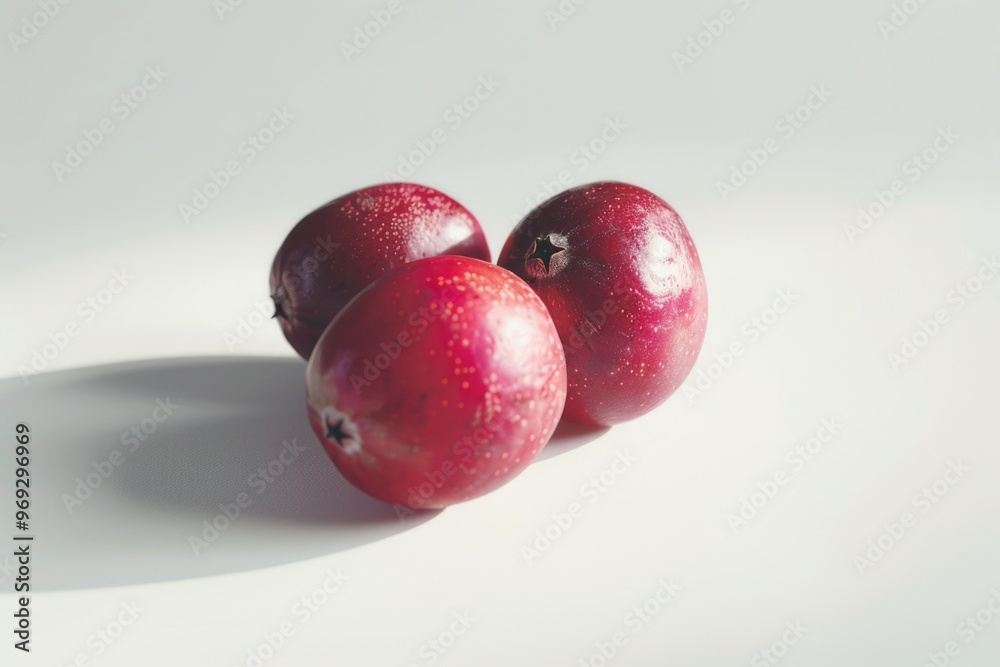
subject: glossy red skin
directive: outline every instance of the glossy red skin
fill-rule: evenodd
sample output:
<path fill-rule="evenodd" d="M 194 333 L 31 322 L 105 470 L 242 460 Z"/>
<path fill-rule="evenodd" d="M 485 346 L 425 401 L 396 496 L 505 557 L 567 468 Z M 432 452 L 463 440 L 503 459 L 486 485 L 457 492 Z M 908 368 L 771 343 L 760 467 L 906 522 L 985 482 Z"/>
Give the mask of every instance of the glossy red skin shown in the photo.
<path fill-rule="evenodd" d="M 490 254 L 485 236 L 476 218 L 457 201 L 433 188 L 409 183 L 387 183 L 351 192 L 310 213 L 293 228 L 276 255 L 270 274 L 271 295 L 276 305 L 276 317 L 286 338 L 301 357 L 307 359 L 319 338 L 334 316 L 361 290 L 386 272 L 415 260 L 445 254 L 468 256 L 489 261 Z"/>
<path fill-rule="evenodd" d="M 679 388 L 691 370 L 702 345 L 707 323 L 707 291 L 698 252 L 681 218 L 666 202 L 645 189 L 618 182 L 601 182 L 570 189 L 541 204 L 516 226 L 501 252 L 498 263 L 529 282 L 550 311 L 566 350 L 569 380 L 564 418 L 584 424 L 607 426 L 633 419 L 655 408 Z M 566 249 L 551 256 L 548 272 L 540 258 L 526 259 L 536 239 L 550 236 Z"/>
<path fill-rule="evenodd" d="M 321 338 L 306 370 L 309 420 L 326 451 L 343 475 L 361 490 L 384 501 L 412 508 L 440 508 L 488 493 L 515 477 L 532 461 L 551 436 L 562 413 L 566 395 L 566 360 L 553 322 L 538 296 L 517 276 L 486 262 L 451 255 L 415 261 L 385 276 L 366 288 L 336 317 Z M 333 429 L 337 423 L 350 437 L 341 439 Z"/>

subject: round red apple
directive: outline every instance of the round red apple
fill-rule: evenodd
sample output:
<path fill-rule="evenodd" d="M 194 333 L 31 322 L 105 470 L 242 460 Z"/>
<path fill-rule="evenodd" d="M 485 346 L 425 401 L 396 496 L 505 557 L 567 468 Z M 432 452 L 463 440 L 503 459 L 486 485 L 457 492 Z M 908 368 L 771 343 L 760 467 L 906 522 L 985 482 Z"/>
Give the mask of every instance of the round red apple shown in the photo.
<path fill-rule="evenodd" d="M 694 364 L 702 344 L 707 324 L 707 291 L 698 253 L 685 225 L 672 207 L 649 191 L 626 183 L 604 182 L 572 188 L 542 203 L 517 225 L 502 250 L 498 263 L 527 281 L 548 307 L 566 350 L 569 385 L 564 417 L 581 423 L 606 426 L 638 417 L 663 402 L 683 383 Z"/>
<path fill-rule="evenodd" d="M 317 341 L 334 316 L 362 289 L 389 270 L 418 259 L 445 254 L 468 256 L 489 261 L 490 255 L 485 236 L 475 217 L 454 199 L 433 188 L 407 183 L 387 183 L 351 192 L 310 213 L 293 228 L 277 253 L 270 272 L 271 296 L 275 304 L 275 315 L 287 340 L 303 358 L 308 359 Z"/>
<path fill-rule="evenodd" d="M 313 428 L 333 462 L 351 483 L 376 498 L 413 508 L 439 508 L 485 494 L 512 479 L 532 461 L 551 436 L 560 417 L 566 397 L 566 360 L 555 326 L 540 299 L 521 279 L 499 267 L 476 259 L 444 256 L 416 261 L 386 275 L 365 289 L 338 314 L 320 339 L 307 367 L 308 414 Z"/>

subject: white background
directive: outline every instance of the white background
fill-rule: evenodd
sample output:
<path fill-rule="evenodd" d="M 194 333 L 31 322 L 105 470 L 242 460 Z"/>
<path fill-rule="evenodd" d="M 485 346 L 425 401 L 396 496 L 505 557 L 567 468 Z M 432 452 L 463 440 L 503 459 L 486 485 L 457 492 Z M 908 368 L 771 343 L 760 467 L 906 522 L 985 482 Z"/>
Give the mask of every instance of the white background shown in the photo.
<path fill-rule="evenodd" d="M 955 293 L 1000 249 L 996 186 L 1000 170 L 998 5 L 982 0 L 906 2 L 913 15 L 892 31 L 890 0 L 658 2 L 591 0 L 556 19 L 557 2 L 409 0 L 369 44 L 348 59 L 342 49 L 386 3 L 247 2 L 226 13 L 207 0 L 164 3 L 69 2 L 46 20 L 31 0 L 8 0 L 0 13 L 3 151 L 0 203 L 0 426 L 9 445 L 19 420 L 33 431 L 33 650 L 28 657 L 12 649 L 12 559 L 0 560 L 3 665 L 239 665 L 285 622 L 295 631 L 264 665 L 430 665 L 428 644 L 467 611 L 475 620 L 434 665 L 602 665 L 595 645 L 625 633 L 612 665 L 771 665 L 758 652 L 781 640 L 788 622 L 809 628 L 779 661 L 783 666 L 920 666 L 954 640 L 950 665 L 985 667 L 1000 660 L 1000 614 L 970 637 L 958 627 L 1000 591 L 997 376 L 998 278 L 986 282 L 971 301 Z M 608 178 L 633 182 L 659 193 L 681 211 L 700 250 L 710 290 L 710 329 L 696 372 L 714 373 L 701 395 L 678 393 L 661 409 L 603 434 L 563 431 L 528 472 L 488 497 L 434 515 L 397 521 L 391 510 L 344 486 L 305 425 L 299 361 L 270 320 L 255 327 L 273 253 L 292 225 L 315 206 L 352 189 L 381 181 L 440 126 L 447 137 L 409 178 L 449 192 L 480 217 L 495 256 L 517 218 L 565 170 L 572 185 Z M 195 556 L 187 541 L 292 440 L 307 448 L 208 549 Z M 71 514 L 62 499 L 166 398 L 181 406 Z M 745 525 L 734 530 L 727 518 L 778 470 L 790 477 Z M 844 427 L 799 471 L 785 459 L 831 417 Z M 293 606 L 338 570 L 349 579 L 305 623 Z M 275 108 L 295 117 L 252 162 L 239 146 L 266 126 Z M 771 137 L 779 148 L 735 193 L 718 186 Z M 242 169 L 196 216 L 181 212 L 230 159 Z M 115 128 L 69 174 L 55 165 L 104 119 Z M 916 520 L 870 568 L 856 561 L 906 511 Z M 662 578 L 682 589 L 638 630 L 626 615 L 656 594 Z M 913 499 L 958 461 L 969 470 L 927 511 Z M 938 309 L 948 318 L 905 365 L 890 360 Z M 898 178 L 903 194 L 861 234 L 849 227 Z M 590 504 L 583 486 L 608 471 L 620 451 L 637 460 Z M 13 460 L 0 458 L 3 541 L 12 533 Z M 476 91 L 481 76 L 500 84 L 460 125 L 446 112 Z M 779 122 L 807 101 L 814 86 L 833 95 L 791 134 Z M 132 276 L 124 290 L 92 317 L 79 304 L 100 296 L 116 270 Z M 167 74 L 125 117 L 117 100 L 142 83 L 148 66 Z M 34 354 L 74 323 L 78 333 L 23 381 Z M 592 161 L 581 156 L 610 119 L 627 127 Z M 110 645 L 96 638 L 114 626 L 123 602 L 143 609 Z M 565 531 L 549 525 L 575 501 L 585 510 Z M 782 290 L 794 294 L 794 304 L 774 322 L 768 310 Z M 535 559 L 524 556 L 546 527 L 557 538 Z M 959 138 L 935 156 L 935 138 L 948 129 Z M 937 161 L 914 173 L 912 157 L 926 151 Z M 735 341 L 744 354 L 716 362 Z M 751 336 L 755 316 L 774 323 Z"/>

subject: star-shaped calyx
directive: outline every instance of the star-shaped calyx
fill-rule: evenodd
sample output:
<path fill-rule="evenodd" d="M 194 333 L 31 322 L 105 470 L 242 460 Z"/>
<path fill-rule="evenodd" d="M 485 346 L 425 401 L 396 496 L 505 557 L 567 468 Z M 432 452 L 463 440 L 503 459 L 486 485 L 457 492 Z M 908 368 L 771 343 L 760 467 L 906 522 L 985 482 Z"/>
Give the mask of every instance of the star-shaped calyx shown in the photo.
<path fill-rule="evenodd" d="M 351 441 L 355 440 L 354 436 L 346 429 L 343 418 L 334 421 L 328 416 L 325 421 L 326 431 L 326 438 L 335 440 L 338 446 L 345 448 L 345 441 Z"/>
<path fill-rule="evenodd" d="M 539 236 L 530 246 L 525 257 L 525 268 L 528 274 L 535 278 L 552 277 L 566 265 L 568 242 L 562 235 L 552 233 Z"/>
<path fill-rule="evenodd" d="M 284 287 L 280 286 L 271 297 L 274 303 L 275 311 L 271 319 L 285 319 L 289 316 L 283 307 L 287 297 Z"/>

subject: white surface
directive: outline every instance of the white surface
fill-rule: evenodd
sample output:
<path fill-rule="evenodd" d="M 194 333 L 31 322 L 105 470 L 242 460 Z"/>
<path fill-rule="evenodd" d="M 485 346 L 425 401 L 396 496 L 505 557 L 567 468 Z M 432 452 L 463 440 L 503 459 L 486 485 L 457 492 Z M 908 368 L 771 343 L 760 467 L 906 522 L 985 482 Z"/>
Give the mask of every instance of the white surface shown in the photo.
<path fill-rule="evenodd" d="M 6 103 L 0 111 L 8 136 L 0 169 L 0 277 L 4 281 L 0 343 L 0 429 L 28 420 L 33 429 L 35 524 L 33 651 L 28 657 L 10 649 L 11 582 L 2 569 L 3 665 L 160 665 L 245 665 L 263 637 L 288 622 L 295 632 L 264 665 L 429 665 L 427 645 L 465 611 L 476 620 L 435 665 L 578 665 L 620 630 L 627 638 L 613 665 L 766 665 L 756 653 L 781 639 L 788 621 L 809 629 L 780 662 L 781 666 L 919 666 L 954 640 L 961 652 L 949 664 L 985 667 L 1000 660 L 1000 614 L 968 643 L 958 627 L 1000 591 L 997 376 L 998 279 L 960 309 L 949 293 L 1000 249 L 996 189 L 1000 169 L 997 6 L 984 0 L 926 4 L 886 40 L 877 23 L 893 14 L 892 2 L 586 2 L 553 30 L 545 14 L 558 3 L 412 2 L 349 64 L 338 46 L 385 3 L 244 3 L 220 19 L 208 0 L 151 7 L 137 2 L 68 3 L 24 46 L 0 58 Z M 269 321 L 230 352 L 225 341 L 266 295 L 266 273 L 274 251 L 292 224 L 312 208 L 350 189 L 378 181 L 439 126 L 448 137 L 410 178 L 451 193 L 479 216 L 495 254 L 525 206 L 565 169 L 572 184 L 614 177 L 652 188 L 681 211 L 702 254 L 711 295 L 710 328 L 697 373 L 737 340 L 746 350 L 703 395 L 690 401 L 681 394 L 640 420 L 597 434 L 564 437 L 519 479 L 486 498 L 405 523 L 340 484 L 311 438 L 295 392 L 301 366 Z M 195 557 L 187 536 L 295 437 L 310 446 L 207 551 Z M 168 396 L 182 406 L 71 516 L 59 500 Z M 736 534 L 726 518 L 803 443 L 831 416 L 845 426 Z M 897 178 L 907 189 L 885 216 L 851 244 L 843 228 Z M 242 169 L 204 212 L 185 222 L 177 209 L 231 159 Z M 51 164 L 107 116 L 115 130 L 60 183 Z M 895 372 L 886 357 L 940 308 L 950 319 L 911 362 Z M 743 188 L 723 201 L 716 183 L 773 136 L 779 148 Z M 696 61 L 679 72 L 673 55 L 726 7 L 736 18 Z M 521 549 L 575 501 L 585 512 L 541 557 L 527 564 Z M 853 559 L 907 510 L 916 521 L 880 561 L 860 574 Z M 17 370 L 70 322 L 80 331 L 26 388 Z M 958 459 L 971 468 L 926 514 L 911 499 Z M 915 182 L 904 165 L 948 126 L 961 137 Z M 834 94 L 793 136 L 775 125 L 817 86 Z M 251 163 L 239 145 L 267 124 L 276 107 L 296 116 Z M 125 119 L 111 104 L 157 66 L 168 75 Z M 580 490 L 626 450 L 638 460 L 591 504 Z M 627 613 L 657 593 L 662 578 L 683 587 L 640 631 Z M 501 84 L 460 127 L 445 111 L 491 76 Z M 782 289 L 798 299 L 759 340 L 742 329 L 772 304 Z M 583 172 L 577 147 L 600 135 L 609 118 L 628 126 Z M 296 604 L 338 570 L 350 578 L 309 619 Z M 124 268 L 134 278 L 96 317 L 79 308 Z M 108 648 L 96 636 L 132 601 L 143 611 Z M 36 3 L 6 2 L 0 26 L 17 31 Z M 9 508 L 13 461 L 0 458 L 0 503 Z"/>

